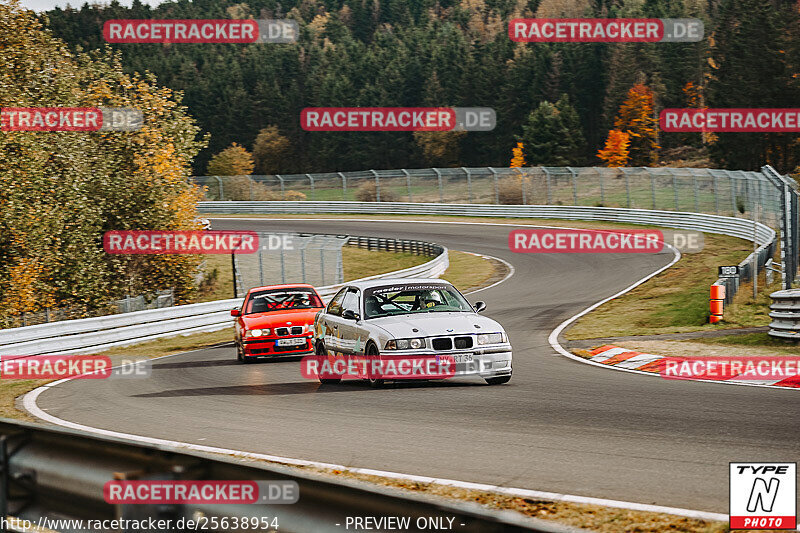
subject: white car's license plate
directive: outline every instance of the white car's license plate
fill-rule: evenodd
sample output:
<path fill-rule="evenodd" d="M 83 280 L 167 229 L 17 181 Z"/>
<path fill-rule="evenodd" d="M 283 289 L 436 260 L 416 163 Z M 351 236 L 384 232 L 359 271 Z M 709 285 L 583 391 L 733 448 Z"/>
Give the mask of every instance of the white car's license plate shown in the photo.
<path fill-rule="evenodd" d="M 455 354 L 454 357 L 455 363 L 463 363 L 472 362 L 473 360 L 473 354 Z"/>
<path fill-rule="evenodd" d="M 277 346 L 293 346 L 302 345 L 306 344 L 306 338 L 290 338 L 288 339 L 279 339 L 275 342 Z"/>

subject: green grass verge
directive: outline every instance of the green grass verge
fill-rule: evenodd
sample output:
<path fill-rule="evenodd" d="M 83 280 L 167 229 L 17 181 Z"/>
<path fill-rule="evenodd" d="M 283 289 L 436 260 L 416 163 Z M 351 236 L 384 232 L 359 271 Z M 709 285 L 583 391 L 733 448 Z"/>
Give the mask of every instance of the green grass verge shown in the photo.
<path fill-rule="evenodd" d="M 751 250 L 752 244 L 747 241 L 727 236 L 705 234 L 705 248 L 700 253 L 684 254 L 678 263 L 658 276 L 624 295 L 609 302 L 579 320 L 566 334 L 567 339 L 584 339 L 604 337 L 686 332 L 763 325 L 763 304 L 747 306 L 746 287 L 741 288 L 735 309 L 726 310 L 726 322 L 714 325 L 708 324 L 708 305 L 710 285 L 717 279 L 717 266 L 725 264 L 738 264 Z"/>
<path fill-rule="evenodd" d="M 800 348 L 795 344 L 790 341 L 785 341 L 773 338 L 766 333 L 751 333 L 753 334 L 731 335 L 704 339 L 702 338 L 691 340 L 694 342 L 704 344 L 747 348 L 750 347 L 766 347 L 778 353 L 797 356 L 800 352 Z"/>

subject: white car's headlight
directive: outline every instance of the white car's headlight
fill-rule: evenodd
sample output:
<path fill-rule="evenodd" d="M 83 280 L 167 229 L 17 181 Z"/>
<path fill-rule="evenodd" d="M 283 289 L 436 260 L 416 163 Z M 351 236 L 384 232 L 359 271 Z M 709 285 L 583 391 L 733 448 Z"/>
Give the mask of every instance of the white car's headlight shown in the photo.
<path fill-rule="evenodd" d="M 496 344 L 504 342 L 504 337 L 503 333 L 490 333 L 486 334 L 479 334 L 477 337 L 477 343 L 480 345 L 492 344 Z"/>
<path fill-rule="evenodd" d="M 390 350 L 394 350 L 417 349 L 425 348 L 425 338 L 413 338 L 411 339 L 397 339 L 388 341 L 384 349 Z"/>
<path fill-rule="evenodd" d="M 262 329 L 246 330 L 244 337 L 247 338 L 266 336 L 269 335 L 271 330 L 268 328 L 264 328 L 266 329 Z"/>

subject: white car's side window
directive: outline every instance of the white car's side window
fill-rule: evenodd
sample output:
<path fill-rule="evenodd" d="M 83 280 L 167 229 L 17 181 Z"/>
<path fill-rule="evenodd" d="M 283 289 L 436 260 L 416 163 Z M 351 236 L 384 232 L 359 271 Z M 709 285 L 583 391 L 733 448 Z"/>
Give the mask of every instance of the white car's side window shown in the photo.
<path fill-rule="evenodd" d="M 333 298 L 328 305 L 326 312 L 331 315 L 340 316 L 342 311 L 342 305 L 344 297 L 347 292 L 347 288 L 343 288 Z"/>

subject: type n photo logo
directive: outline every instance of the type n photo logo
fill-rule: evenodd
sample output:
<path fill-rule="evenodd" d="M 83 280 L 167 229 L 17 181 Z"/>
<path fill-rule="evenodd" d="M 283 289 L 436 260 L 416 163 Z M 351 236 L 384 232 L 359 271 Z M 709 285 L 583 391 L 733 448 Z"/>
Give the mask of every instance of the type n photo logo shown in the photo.
<path fill-rule="evenodd" d="M 796 463 L 730 463 L 730 530 L 745 529 L 776 530 L 795 529 L 797 524 L 796 473 Z"/>

